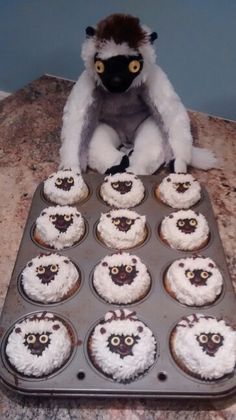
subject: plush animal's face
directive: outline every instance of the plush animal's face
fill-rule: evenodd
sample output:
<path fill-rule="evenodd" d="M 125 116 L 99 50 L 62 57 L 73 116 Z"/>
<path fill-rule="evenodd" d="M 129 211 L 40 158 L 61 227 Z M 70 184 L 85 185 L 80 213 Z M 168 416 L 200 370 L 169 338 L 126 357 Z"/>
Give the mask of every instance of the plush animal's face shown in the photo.
<path fill-rule="evenodd" d="M 114 93 L 121 93 L 126 91 L 131 85 L 134 79 L 141 73 L 143 66 L 143 58 L 141 54 L 127 56 L 123 55 L 119 55 L 106 59 L 100 59 L 97 53 L 94 59 L 94 63 L 95 69 L 97 73 L 100 78 L 103 85 L 109 92 Z"/>

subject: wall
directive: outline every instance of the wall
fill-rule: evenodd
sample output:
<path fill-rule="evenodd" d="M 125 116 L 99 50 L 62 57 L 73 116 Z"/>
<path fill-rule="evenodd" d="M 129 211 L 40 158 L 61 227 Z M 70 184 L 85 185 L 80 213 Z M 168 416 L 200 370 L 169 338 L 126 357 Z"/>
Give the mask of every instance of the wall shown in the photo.
<path fill-rule="evenodd" d="M 95 24 L 100 19 L 113 12 L 125 12 L 139 16 L 143 22 L 158 32 L 159 37 L 156 43 L 159 63 L 167 73 L 176 90 L 188 108 L 236 120 L 236 50 L 235 46 L 236 32 L 236 0 L 91 0 L 0 0 L 0 90 L 11 91 L 18 89 L 30 81 L 45 73 L 53 74 L 67 78 L 76 79 L 83 69 L 83 64 L 80 58 L 80 47 L 84 37 L 84 30 L 86 26 Z"/>

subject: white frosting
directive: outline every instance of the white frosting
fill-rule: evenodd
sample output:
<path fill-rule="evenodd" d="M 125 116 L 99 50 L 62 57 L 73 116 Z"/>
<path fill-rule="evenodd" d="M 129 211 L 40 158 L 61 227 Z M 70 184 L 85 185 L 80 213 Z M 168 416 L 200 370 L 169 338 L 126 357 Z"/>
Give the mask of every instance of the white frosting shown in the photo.
<path fill-rule="evenodd" d="M 164 218 L 161 224 L 161 235 L 168 243 L 171 247 L 176 249 L 183 250 L 194 250 L 200 248 L 204 242 L 208 239 L 209 235 L 209 229 L 207 221 L 205 217 L 201 213 L 197 213 L 191 210 L 181 210 L 172 213 Z M 197 223 L 196 228 L 193 233 L 183 233 L 177 225 L 180 219 L 196 219 Z"/>
<path fill-rule="evenodd" d="M 140 215 L 134 211 L 126 209 L 121 209 L 117 210 L 112 210 L 109 212 L 104 214 L 102 213 L 98 224 L 97 229 L 101 237 L 105 244 L 109 247 L 120 249 L 125 249 L 133 247 L 143 241 L 145 237 L 145 227 L 146 217 Z M 127 232 L 121 231 L 118 228 L 112 221 L 113 218 L 120 218 L 125 217 L 133 221 L 134 219 L 134 224 L 130 226 L 130 228 Z"/>
<path fill-rule="evenodd" d="M 215 301 L 216 297 L 221 293 L 223 281 L 221 273 L 212 259 L 198 256 L 199 257 L 190 257 L 177 260 L 172 263 L 167 272 L 166 277 L 166 285 L 174 294 L 177 300 L 183 304 L 201 306 Z M 202 276 L 204 276 L 202 282 L 203 284 L 197 285 L 190 283 L 194 274 L 194 270 L 202 270 Z"/>
<path fill-rule="evenodd" d="M 52 254 L 48 255 L 41 255 L 32 259 L 26 266 L 21 275 L 21 282 L 24 291 L 29 298 L 37 302 L 48 303 L 58 302 L 64 299 L 68 293 L 78 283 L 79 275 L 75 265 L 67 257 L 56 254 Z M 42 276 L 42 272 L 47 270 L 48 275 L 50 275 L 52 279 L 48 282 L 43 281 Z"/>
<path fill-rule="evenodd" d="M 75 172 L 77 171 L 67 169 L 69 170 L 61 170 L 50 175 L 44 182 L 44 193 L 47 198 L 51 201 L 58 204 L 62 205 L 73 204 L 82 200 L 88 195 L 88 188 L 83 179 L 80 173 Z M 67 184 L 69 188 L 68 190 L 61 189 L 62 180 L 67 178 Z"/>
<path fill-rule="evenodd" d="M 149 274 L 146 267 L 136 255 L 131 255 L 127 253 L 123 253 L 121 254 L 116 254 L 103 258 L 100 263 L 96 266 L 93 278 L 93 285 L 98 294 L 108 302 L 114 304 L 128 304 L 136 301 L 145 295 L 148 291 L 150 287 L 151 281 Z M 129 284 L 124 283 L 123 285 L 116 284 L 112 279 L 110 271 L 111 268 L 118 268 L 122 265 L 125 266 L 129 269 L 131 267 L 138 272 L 131 283 Z"/>
<path fill-rule="evenodd" d="M 142 182 L 136 175 L 128 173 L 116 173 L 118 174 L 106 176 L 103 183 L 101 186 L 100 192 L 101 196 L 109 205 L 114 206 L 120 208 L 126 208 L 133 207 L 140 203 L 143 199 L 145 190 Z M 116 187 L 118 182 L 127 183 L 127 187 L 131 187 L 130 191 L 122 194 Z"/>
<path fill-rule="evenodd" d="M 71 339 L 68 331 L 64 324 L 56 317 L 50 313 L 39 313 L 26 317 L 23 321 L 16 323 L 13 330 L 8 337 L 6 348 L 6 353 L 12 366 L 14 366 L 17 371 L 27 376 L 41 377 L 49 374 L 62 366 L 66 361 L 70 355 L 72 347 Z M 45 335 L 46 333 L 50 333 L 48 346 L 44 349 L 41 355 L 32 354 L 28 345 L 25 345 L 26 340 L 25 336 L 29 334 L 32 335 L 36 334 Z"/>
<path fill-rule="evenodd" d="M 170 174 L 164 178 L 158 187 L 159 194 L 162 201 L 172 207 L 176 208 L 181 209 L 181 208 L 186 209 L 192 206 L 200 200 L 201 196 L 201 187 L 198 181 L 193 178 L 191 174 Z M 185 184 L 186 188 L 184 192 L 178 192 L 177 189 L 178 184 Z"/>
<path fill-rule="evenodd" d="M 233 371 L 236 363 L 236 332 L 222 320 L 218 320 L 212 317 L 208 318 L 201 314 L 194 314 L 182 319 L 177 325 L 175 332 L 173 343 L 174 350 L 178 359 L 182 363 L 194 374 L 200 375 L 201 378 L 206 379 L 214 379 L 219 378 Z M 220 334 L 223 338 L 223 342 L 213 356 L 208 355 L 201 345 L 197 339 L 201 334 Z"/>
<path fill-rule="evenodd" d="M 135 313 L 127 310 L 117 310 L 106 313 L 105 319 L 105 323 L 101 323 L 96 326 L 92 334 L 91 345 L 91 353 L 92 359 L 100 368 L 103 372 L 118 382 L 123 382 L 132 380 L 142 374 L 153 365 L 156 355 L 156 341 L 151 330 L 135 316 Z M 129 354 L 122 358 L 119 353 L 110 351 L 108 339 L 113 335 L 129 337 L 131 336 L 136 337 L 136 342 L 132 348 L 132 354 Z"/>
<path fill-rule="evenodd" d="M 36 221 L 36 227 L 35 234 L 39 236 L 44 243 L 49 246 L 59 250 L 73 245 L 76 242 L 80 240 L 84 233 L 85 229 L 84 219 L 75 207 L 69 206 L 51 206 L 43 209 L 40 215 Z M 50 217 L 55 215 L 64 216 L 71 216 L 72 222 L 65 232 L 60 232 L 54 225 Z"/>

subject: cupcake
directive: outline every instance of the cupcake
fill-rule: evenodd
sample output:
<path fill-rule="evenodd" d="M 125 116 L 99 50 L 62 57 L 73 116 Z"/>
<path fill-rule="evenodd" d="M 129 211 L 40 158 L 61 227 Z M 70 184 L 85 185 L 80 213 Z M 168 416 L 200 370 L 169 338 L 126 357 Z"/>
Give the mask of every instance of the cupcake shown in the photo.
<path fill-rule="evenodd" d="M 128 208 L 133 207 L 139 204 L 143 200 L 145 191 L 142 181 L 135 175 L 130 173 L 116 173 L 118 174 L 106 176 L 101 186 L 100 193 L 103 200 L 108 204 L 117 208 Z"/>
<path fill-rule="evenodd" d="M 43 303 L 45 304 L 59 302 L 64 300 L 71 296 L 76 292 L 80 285 L 80 279 L 78 271 L 74 264 L 70 260 L 68 257 L 56 254 L 44 255 L 42 254 L 30 260 L 22 272 L 20 279 L 22 288 L 26 296 L 34 301 Z"/>
<path fill-rule="evenodd" d="M 43 209 L 36 221 L 35 229 L 34 234 L 34 238 L 36 242 L 45 247 L 53 248 L 59 250 L 73 245 L 82 239 L 84 235 L 85 231 L 85 226 L 84 219 L 75 207 L 69 206 L 54 206 Z"/>
<path fill-rule="evenodd" d="M 236 360 L 236 333 L 231 326 L 227 325 L 224 320 L 220 320 L 214 317 L 200 314 L 195 314 L 183 317 L 173 330 L 170 341 L 170 346 L 173 357 L 180 368 L 190 375 L 203 380 L 211 380 L 220 378 L 234 371 Z"/>
<path fill-rule="evenodd" d="M 107 246 L 112 248 L 121 249 L 126 249 L 134 247 L 142 243 L 145 239 L 147 235 L 146 221 L 146 217 L 140 215 L 134 211 L 126 209 L 119 209 L 117 210 L 112 210 L 107 213 L 101 215 L 99 222 L 97 226 L 97 230 L 98 238 Z"/>
<path fill-rule="evenodd" d="M 223 282 L 222 276 L 214 261 L 211 258 L 199 256 L 194 256 L 192 257 L 184 258 L 174 261 L 168 269 L 165 275 L 164 284 L 167 291 L 173 298 L 186 305 L 193 306 L 201 306 L 213 303 L 221 293 Z"/>
<path fill-rule="evenodd" d="M 17 322 L 8 337 L 5 351 L 10 365 L 19 373 L 25 376 L 38 378 L 46 376 L 56 371 L 64 365 L 71 355 L 73 345 L 71 335 L 64 322 L 52 313 L 43 312 L 27 316 L 22 320 Z"/>
<path fill-rule="evenodd" d="M 199 201 L 201 197 L 201 188 L 199 182 L 193 178 L 191 174 L 181 174 L 173 173 L 164 178 L 160 184 L 156 187 L 155 192 L 156 197 L 166 204 L 174 208 L 181 209 L 188 209 Z"/>
<path fill-rule="evenodd" d="M 83 179 L 80 173 L 69 169 L 61 170 L 50 175 L 44 182 L 43 191 L 46 199 L 51 202 L 62 205 L 74 204 L 79 202 L 83 200 L 88 196 L 89 192 L 88 188 Z"/>
<path fill-rule="evenodd" d="M 131 255 L 127 253 L 123 253 L 119 254 L 114 254 L 110 256 L 106 256 L 95 268 L 93 278 L 93 284 L 94 288 L 100 297 L 101 297 L 107 302 L 113 304 L 129 304 L 141 300 L 148 292 L 150 290 L 151 282 L 150 276 L 145 265 L 141 262 L 140 258 L 135 255 Z"/>
<path fill-rule="evenodd" d="M 160 235 L 161 239 L 165 242 L 171 247 L 180 250 L 186 251 L 191 250 L 197 250 L 203 247 L 208 243 L 209 239 L 209 228 L 208 223 L 206 219 L 201 213 L 195 212 L 191 210 L 181 210 L 172 213 L 164 218 L 161 223 L 160 230 Z"/>
<path fill-rule="evenodd" d="M 118 382 L 125 383 L 129 383 L 135 379 L 143 376 L 151 367 L 154 363 L 157 352 L 157 344 L 154 336 L 151 330 L 141 321 L 137 318 L 135 312 L 123 309 L 108 312 L 102 321 L 97 324 L 90 335 L 88 342 L 88 354 L 93 365 L 106 376 Z"/>

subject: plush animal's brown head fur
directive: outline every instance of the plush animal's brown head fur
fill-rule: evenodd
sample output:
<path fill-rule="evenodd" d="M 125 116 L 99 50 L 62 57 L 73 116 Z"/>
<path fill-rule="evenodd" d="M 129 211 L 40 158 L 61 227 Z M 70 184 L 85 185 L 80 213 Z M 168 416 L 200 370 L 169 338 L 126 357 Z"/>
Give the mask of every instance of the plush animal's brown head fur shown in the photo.
<path fill-rule="evenodd" d="M 98 23 L 96 33 L 96 37 L 98 41 L 105 40 L 109 40 L 113 39 L 116 44 L 120 44 L 124 42 L 128 44 L 130 48 L 137 49 L 141 45 L 148 41 L 148 37 L 146 32 L 142 28 L 140 24 L 139 19 L 130 15 L 120 14 L 113 14 Z"/>

